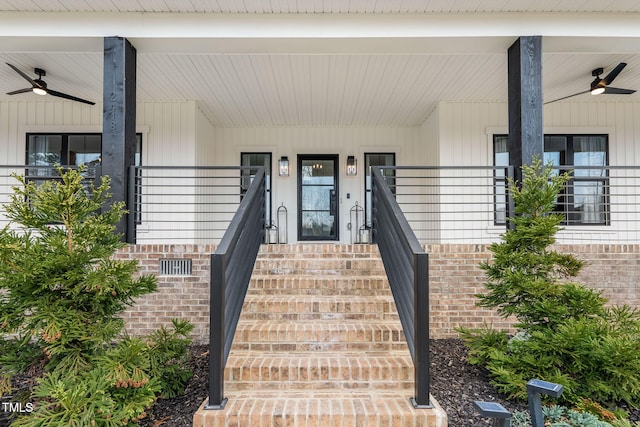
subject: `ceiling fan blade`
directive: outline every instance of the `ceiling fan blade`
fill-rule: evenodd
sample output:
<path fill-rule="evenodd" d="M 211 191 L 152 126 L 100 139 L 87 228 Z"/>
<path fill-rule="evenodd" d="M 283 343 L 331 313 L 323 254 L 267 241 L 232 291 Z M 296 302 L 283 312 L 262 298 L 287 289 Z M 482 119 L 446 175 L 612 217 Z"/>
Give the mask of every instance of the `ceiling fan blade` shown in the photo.
<path fill-rule="evenodd" d="M 9 63 L 5 63 L 10 67 L 16 72 L 29 82 L 35 87 L 40 87 L 42 86 L 37 83 L 31 78 L 19 69 L 13 65 Z"/>
<path fill-rule="evenodd" d="M 584 91 L 570 95 L 557 99 L 550 101 L 544 103 L 544 105 L 559 101 L 587 93 L 591 92 L 589 91 L 591 90 L 588 90 Z"/>
<path fill-rule="evenodd" d="M 52 90 L 48 89 L 47 92 L 48 94 L 53 96 L 62 98 L 87 104 L 91 105 L 95 105 L 95 102 L 90 101 L 70 95 Z"/>
<path fill-rule="evenodd" d="M 632 94 L 636 92 L 636 90 L 624 89 L 606 86 L 604 94 Z"/>
<path fill-rule="evenodd" d="M 8 91 L 7 95 L 13 95 L 23 93 L 32 92 L 33 90 L 33 88 L 26 88 L 24 89 L 20 89 L 15 91 L 9 92 Z"/>
<path fill-rule="evenodd" d="M 627 64 L 623 62 L 622 62 L 615 67 L 603 80 L 605 84 L 607 86 L 613 82 L 613 81 L 623 69 L 624 69 Z"/>

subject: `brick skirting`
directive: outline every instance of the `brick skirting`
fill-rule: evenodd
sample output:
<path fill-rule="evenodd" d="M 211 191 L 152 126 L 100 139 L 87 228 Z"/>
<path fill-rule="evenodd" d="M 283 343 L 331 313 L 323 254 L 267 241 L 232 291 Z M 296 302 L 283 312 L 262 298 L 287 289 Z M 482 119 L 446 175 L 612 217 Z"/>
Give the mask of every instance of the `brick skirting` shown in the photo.
<path fill-rule="evenodd" d="M 162 325 L 169 325 L 172 317 L 186 318 L 194 324 L 193 338 L 195 342 L 208 343 L 209 301 L 209 259 L 216 247 L 208 245 L 131 245 L 118 252 L 117 257 L 123 259 L 139 259 L 140 273 L 157 275 L 158 279 L 158 292 L 140 298 L 137 303 L 123 314 L 129 334 L 145 335 Z M 455 327 L 479 327 L 486 322 L 498 328 L 508 328 L 510 323 L 496 316 L 494 312 L 476 307 L 474 294 L 484 291 L 484 274 L 478 267 L 479 262 L 491 259 L 486 245 L 466 244 L 436 244 L 425 246 L 430 258 L 431 332 L 433 338 L 456 337 Z M 640 307 L 640 244 L 582 244 L 578 245 L 557 245 L 556 250 L 566 253 L 572 253 L 587 264 L 577 280 L 594 288 L 603 290 L 603 294 L 613 304 L 627 304 L 634 307 Z M 190 258 L 193 264 L 192 274 L 188 276 L 160 275 L 160 261 L 164 258 Z M 360 245 L 343 245 L 358 253 L 369 252 L 376 246 Z M 314 251 L 336 245 L 308 245 L 300 245 L 300 251 Z M 262 251 L 272 252 L 276 246 L 263 246 Z"/>

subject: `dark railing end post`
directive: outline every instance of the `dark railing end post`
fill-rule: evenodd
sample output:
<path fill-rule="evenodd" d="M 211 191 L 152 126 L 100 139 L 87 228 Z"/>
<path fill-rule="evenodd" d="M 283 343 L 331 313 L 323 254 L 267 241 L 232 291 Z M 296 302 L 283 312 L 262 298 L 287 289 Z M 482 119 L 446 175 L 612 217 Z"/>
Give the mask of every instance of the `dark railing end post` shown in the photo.
<path fill-rule="evenodd" d="M 208 410 L 221 410 L 225 409 L 226 403 L 227 405 L 228 399 L 226 398 L 222 399 L 222 400 L 220 404 L 211 404 L 209 400 L 203 409 Z"/>
<path fill-rule="evenodd" d="M 213 253 L 211 257 L 210 286 L 210 319 L 209 350 L 209 403 L 206 405 L 207 409 L 220 409 L 224 408 L 224 370 L 225 363 L 224 346 L 225 342 L 224 338 L 225 322 L 224 310 L 225 304 L 225 256 Z"/>
<path fill-rule="evenodd" d="M 428 253 L 414 253 L 414 325 L 415 337 L 414 341 L 415 351 L 414 363 L 415 367 L 415 402 L 414 406 L 417 408 L 430 408 L 430 366 L 429 343 L 429 277 L 428 273 L 429 265 Z"/>

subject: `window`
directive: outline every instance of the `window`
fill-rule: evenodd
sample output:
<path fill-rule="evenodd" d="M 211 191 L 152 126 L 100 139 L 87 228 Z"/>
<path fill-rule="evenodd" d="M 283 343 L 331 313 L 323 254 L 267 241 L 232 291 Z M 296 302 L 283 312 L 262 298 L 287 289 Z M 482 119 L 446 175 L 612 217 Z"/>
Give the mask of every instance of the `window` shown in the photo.
<path fill-rule="evenodd" d="M 265 170 L 265 224 L 271 225 L 272 221 L 271 204 L 271 171 L 272 153 L 265 153 L 247 152 L 245 153 L 241 153 L 241 166 L 245 167 L 247 166 L 251 167 L 252 166 L 258 167 L 263 166 Z M 258 169 L 243 169 L 241 172 L 241 194 L 244 195 L 248 189 Z"/>
<path fill-rule="evenodd" d="M 96 179 L 96 167 L 101 164 L 102 148 L 102 133 L 33 133 L 27 134 L 26 155 L 26 165 L 35 167 L 27 168 L 26 175 L 27 179 L 38 183 L 48 179 L 53 179 L 57 176 L 56 165 L 67 166 L 86 166 L 85 179 L 90 180 Z M 142 134 L 138 133 L 136 137 L 136 148 L 134 161 L 136 166 L 141 165 Z M 136 222 L 140 224 L 141 216 L 141 194 L 137 193 L 136 211 Z"/>
<path fill-rule="evenodd" d="M 27 134 L 26 164 L 34 166 L 53 166 L 57 164 L 65 166 L 76 166 L 85 165 L 90 168 L 101 164 L 102 138 L 101 133 L 79 134 L 66 133 L 58 134 L 37 134 Z M 142 134 L 136 134 L 135 165 L 141 165 L 141 154 Z M 37 168 L 45 172 L 50 175 L 50 168 Z"/>
<path fill-rule="evenodd" d="M 365 224 L 370 227 L 372 219 L 372 180 L 371 167 L 378 166 L 395 166 L 395 153 L 365 153 L 364 157 L 365 161 Z M 395 174 L 395 169 L 383 169 L 383 174 L 393 193 L 395 194 L 395 184 L 394 180 Z"/>
<path fill-rule="evenodd" d="M 558 167 L 558 172 L 567 170 L 571 172 L 571 178 L 562 192 L 558 197 L 555 212 L 564 214 L 564 225 L 584 225 L 588 224 L 609 225 L 610 221 L 609 202 L 607 189 L 609 184 L 607 171 L 608 159 L 608 135 L 567 135 L 544 135 L 544 163 Z M 506 196 L 506 179 L 503 174 L 497 172 L 495 199 L 496 211 L 495 224 L 505 224 Z M 494 135 L 494 160 L 495 166 L 509 166 L 509 157 L 506 135 Z"/>

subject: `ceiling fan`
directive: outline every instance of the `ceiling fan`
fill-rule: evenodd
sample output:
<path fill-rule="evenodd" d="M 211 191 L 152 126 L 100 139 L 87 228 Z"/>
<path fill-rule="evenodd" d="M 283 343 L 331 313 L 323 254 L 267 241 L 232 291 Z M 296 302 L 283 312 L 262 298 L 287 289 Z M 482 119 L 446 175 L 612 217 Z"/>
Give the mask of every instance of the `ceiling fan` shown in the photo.
<path fill-rule="evenodd" d="M 41 95 L 49 95 L 83 103 L 91 105 L 95 105 L 95 102 L 90 101 L 67 94 L 55 91 L 48 88 L 46 82 L 41 78 L 46 75 L 45 70 L 36 67 L 34 71 L 38 76 L 38 78 L 34 80 L 10 63 L 5 63 L 30 83 L 33 87 L 21 89 L 7 93 L 7 95 L 12 95 L 31 92 Z"/>
<path fill-rule="evenodd" d="M 591 93 L 592 95 L 607 94 L 617 94 L 624 95 L 633 94 L 636 90 L 616 88 L 609 86 L 625 67 L 627 64 L 621 61 L 605 78 L 600 78 L 600 76 L 604 71 L 603 67 L 592 70 L 592 75 L 596 78 L 591 82 L 590 89 L 570 95 L 551 101 L 546 102 L 543 104 L 547 104 L 562 100 L 579 95 L 587 93 Z"/>

